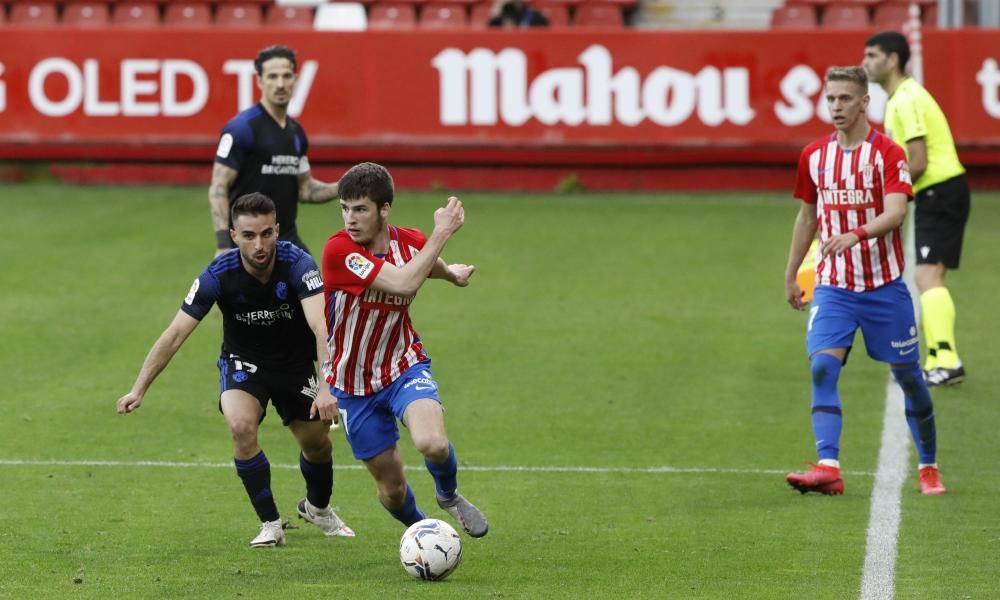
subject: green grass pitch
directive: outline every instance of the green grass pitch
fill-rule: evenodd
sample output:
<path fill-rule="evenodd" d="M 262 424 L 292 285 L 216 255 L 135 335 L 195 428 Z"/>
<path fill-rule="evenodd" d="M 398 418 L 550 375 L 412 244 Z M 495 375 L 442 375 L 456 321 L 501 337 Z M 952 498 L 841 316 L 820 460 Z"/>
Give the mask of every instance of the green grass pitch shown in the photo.
<path fill-rule="evenodd" d="M 467 224 L 447 246 L 445 259 L 478 265 L 467 290 L 432 281 L 421 290 L 411 312 L 434 363 L 460 465 L 460 488 L 491 518 L 488 537 L 465 541 L 464 563 L 450 579 L 438 584 L 410 580 L 397 561 L 401 526 L 379 507 L 370 477 L 352 458 L 341 433 L 335 434 L 335 505 L 359 537 L 327 539 L 309 525 L 290 531 L 288 546 L 270 551 L 249 550 L 257 522 L 233 469 L 228 431 L 216 408 L 220 316 L 213 310 L 151 389 L 141 410 L 125 419 L 114 412 L 115 400 L 129 389 L 144 356 L 212 255 L 213 237 L 203 188 L 1 186 L 0 292 L 0 598 L 672 598 L 685 599 L 858 598 L 884 405 L 887 370 L 856 351 L 840 381 L 845 414 L 842 460 L 847 488 L 844 497 L 800 496 L 785 485 L 782 474 L 813 458 L 803 314 L 783 302 L 782 273 L 796 204 L 785 195 L 465 194 Z M 958 342 L 970 379 L 957 388 L 935 391 L 941 465 L 949 495 L 925 499 L 918 494 L 912 471 L 904 487 L 894 590 L 898 599 L 996 598 L 1000 535 L 997 391 L 1000 387 L 996 292 L 1000 287 L 1000 195 L 975 194 L 961 270 L 948 277 L 958 308 Z M 273 464 L 274 494 L 286 518 L 303 492 L 294 442 L 271 414 L 263 423 L 261 442 Z M 300 207 L 301 235 L 318 255 L 327 236 L 341 226 L 336 204 Z M 432 211 L 447 195 L 400 193 L 392 213 L 394 223 L 430 229 Z M 433 504 L 431 479 L 405 437 L 401 445 L 418 500 L 431 517 L 446 518 Z"/>

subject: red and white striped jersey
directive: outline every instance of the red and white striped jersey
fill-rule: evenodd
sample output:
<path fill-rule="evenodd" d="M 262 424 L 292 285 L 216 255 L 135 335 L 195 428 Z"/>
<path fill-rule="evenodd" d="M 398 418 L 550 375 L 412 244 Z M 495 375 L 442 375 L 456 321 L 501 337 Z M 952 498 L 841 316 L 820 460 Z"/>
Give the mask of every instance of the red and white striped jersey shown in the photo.
<path fill-rule="evenodd" d="M 328 383 L 346 393 L 354 395 L 371 395 L 387 387 L 411 366 L 427 358 L 418 335 L 412 326 L 408 311 L 413 298 L 391 295 L 369 287 L 385 263 L 401 267 L 411 260 L 425 244 L 426 236 L 418 230 L 389 226 L 390 246 L 386 256 L 374 255 L 351 240 L 346 231 L 342 230 L 329 238 L 324 247 L 322 261 L 330 362 L 323 365 L 323 372 Z"/>
<path fill-rule="evenodd" d="M 851 150 L 841 149 L 835 133 L 815 141 L 804 148 L 800 157 L 794 196 L 809 204 L 816 204 L 820 239 L 824 241 L 866 224 L 884 211 L 884 197 L 890 193 L 905 193 L 910 200 L 913 196 L 910 176 L 904 151 L 887 136 L 872 129 L 863 144 Z M 904 267 L 901 229 L 897 228 L 882 236 L 865 239 L 840 256 L 828 256 L 818 260 L 816 271 L 816 285 L 828 285 L 858 292 L 875 289 L 900 277 Z"/>

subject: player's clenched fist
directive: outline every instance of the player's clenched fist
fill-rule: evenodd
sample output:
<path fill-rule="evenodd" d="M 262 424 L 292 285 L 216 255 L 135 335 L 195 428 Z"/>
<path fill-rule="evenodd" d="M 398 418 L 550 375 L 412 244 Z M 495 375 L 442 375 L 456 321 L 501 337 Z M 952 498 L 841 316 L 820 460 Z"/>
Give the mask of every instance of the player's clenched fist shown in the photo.
<path fill-rule="evenodd" d="M 434 216 L 435 228 L 449 234 L 453 233 L 460 229 L 464 222 L 464 209 L 462 203 L 455 197 L 450 197 L 446 206 L 436 210 Z"/>
<path fill-rule="evenodd" d="M 117 409 L 118 413 L 124 415 L 132 412 L 142 404 L 143 399 L 140 395 L 130 392 L 129 393 L 120 398 L 117 403 Z"/>

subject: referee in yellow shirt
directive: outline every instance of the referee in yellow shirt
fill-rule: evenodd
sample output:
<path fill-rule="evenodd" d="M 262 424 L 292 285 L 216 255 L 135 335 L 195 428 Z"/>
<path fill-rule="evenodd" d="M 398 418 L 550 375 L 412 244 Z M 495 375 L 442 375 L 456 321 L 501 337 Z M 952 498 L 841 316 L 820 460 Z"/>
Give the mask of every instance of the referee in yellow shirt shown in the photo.
<path fill-rule="evenodd" d="M 964 230 L 970 208 L 970 190 L 945 116 L 929 92 L 904 72 L 911 53 L 906 37 L 896 31 L 877 33 L 866 41 L 863 64 L 871 80 L 881 85 L 889 94 L 884 123 L 886 133 L 905 150 L 916 197 L 915 219 L 916 283 L 920 294 L 922 323 L 928 354 L 924 367 L 929 385 L 947 385 L 959 383 L 965 379 L 965 370 L 957 352 L 955 337 L 955 306 L 944 281 L 947 270 L 959 268 Z"/>

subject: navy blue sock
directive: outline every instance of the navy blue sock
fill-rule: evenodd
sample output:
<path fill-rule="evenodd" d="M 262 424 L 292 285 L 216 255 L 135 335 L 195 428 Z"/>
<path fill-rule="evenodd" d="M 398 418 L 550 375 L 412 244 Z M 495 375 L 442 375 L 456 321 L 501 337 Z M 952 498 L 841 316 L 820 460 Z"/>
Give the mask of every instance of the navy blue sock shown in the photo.
<path fill-rule="evenodd" d="M 449 454 L 444 463 L 434 463 L 425 458 L 425 466 L 434 479 L 438 497 L 446 499 L 452 498 L 457 489 L 457 460 L 453 447 L 449 442 Z"/>
<path fill-rule="evenodd" d="M 842 427 L 842 411 L 837 386 L 842 365 L 841 360 L 829 354 L 817 352 L 811 360 L 812 396 L 812 425 L 819 459 L 839 459 L 839 444 Z"/>
<path fill-rule="evenodd" d="M 324 508 L 328 506 L 331 498 L 333 485 L 333 471 L 332 460 L 327 463 L 312 463 L 305 458 L 304 454 L 300 453 L 299 466 L 306 483 L 307 492 L 306 496 L 310 504 L 318 508 Z"/>
<path fill-rule="evenodd" d="M 892 368 L 892 374 L 902 389 L 905 397 L 905 412 L 907 421 L 916 446 L 921 464 L 932 464 L 936 462 L 936 427 L 933 406 L 929 390 L 920 367 L 916 363 L 902 368 Z"/>
<path fill-rule="evenodd" d="M 246 460 L 234 459 L 236 470 L 243 483 L 249 498 L 257 514 L 261 521 L 274 521 L 279 519 L 279 514 L 273 498 L 271 487 L 271 475 L 269 462 L 263 451 L 250 459 Z"/>
<path fill-rule="evenodd" d="M 417 506 L 414 494 L 409 485 L 407 485 L 406 495 L 403 507 L 397 510 L 386 509 L 393 517 L 407 526 L 411 525 L 427 517 Z"/>

